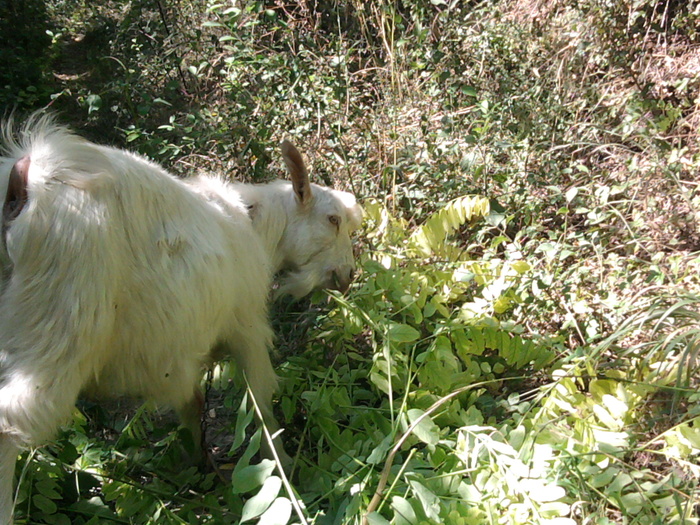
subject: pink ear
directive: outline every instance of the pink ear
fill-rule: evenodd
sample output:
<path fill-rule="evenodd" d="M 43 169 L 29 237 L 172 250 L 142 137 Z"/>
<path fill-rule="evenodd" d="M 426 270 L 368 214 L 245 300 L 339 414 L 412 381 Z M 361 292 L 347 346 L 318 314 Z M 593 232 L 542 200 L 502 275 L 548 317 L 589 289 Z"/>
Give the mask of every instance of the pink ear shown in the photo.
<path fill-rule="evenodd" d="M 281 144 L 281 150 L 284 161 L 289 172 L 295 193 L 300 204 L 305 205 L 309 203 L 313 198 L 307 170 L 300 153 L 292 143 L 285 139 Z"/>
<path fill-rule="evenodd" d="M 3 208 L 3 221 L 6 222 L 13 220 L 19 215 L 27 201 L 27 195 L 28 173 L 30 165 L 30 158 L 28 155 L 16 161 L 11 170 L 8 183 L 7 191 Z"/>

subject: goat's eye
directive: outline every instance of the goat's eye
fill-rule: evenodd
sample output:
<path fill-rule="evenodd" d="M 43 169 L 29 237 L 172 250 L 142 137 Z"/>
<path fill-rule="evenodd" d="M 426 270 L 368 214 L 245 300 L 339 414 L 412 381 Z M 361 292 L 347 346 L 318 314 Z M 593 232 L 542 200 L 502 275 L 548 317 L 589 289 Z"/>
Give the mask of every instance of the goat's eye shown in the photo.
<path fill-rule="evenodd" d="M 330 223 L 337 227 L 340 225 L 340 217 L 336 215 L 330 215 L 328 218 Z"/>

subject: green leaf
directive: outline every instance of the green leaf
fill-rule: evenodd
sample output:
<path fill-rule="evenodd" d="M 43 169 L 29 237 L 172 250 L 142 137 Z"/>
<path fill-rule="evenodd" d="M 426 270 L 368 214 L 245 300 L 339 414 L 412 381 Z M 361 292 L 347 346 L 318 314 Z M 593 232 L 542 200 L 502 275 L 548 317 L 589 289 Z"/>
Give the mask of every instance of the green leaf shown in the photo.
<path fill-rule="evenodd" d="M 383 392 L 388 395 L 392 389 L 390 388 L 391 384 L 386 374 L 380 369 L 382 368 L 374 367 L 370 373 L 370 379 L 373 384 Z"/>
<path fill-rule="evenodd" d="M 626 403 L 622 401 L 616 397 L 612 395 L 607 394 L 602 397 L 602 401 L 605 405 L 611 415 L 617 419 L 622 419 L 628 412 L 629 408 Z"/>
<path fill-rule="evenodd" d="M 92 94 L 87 96 L 86 100 L 88 105 L 88 113 L 90 114 L 100 109 L 102 105 L 102 100 L 100 96 L 96 94 Z"/>
<path fill-rule="evenodd" d="M 237 451 L 245 441 L 247 438 L 247 429 L 252 422 L 255 416 L 254 409 L 248 409 L 248 394 L 246 391 L 237 411 L 237 415 L 235 427 L 235 431 L 233 444 L 231 446 L 230 453 Z"/>
<path fill-rule="evenodd" d="M 565 195 L 567 203 L 571 203 L 577 195 L 579 191 L 579 187 L 571 187 L 565 194 Z"/>
<path fill-rule="evenodd" d="M 622 492 L 622 490 L 633 482 L 633 478 L 628 474 L 624 472 L 619 472 L 618 474 L 606 488 L 606 492 L 609 493 Z"/>
<path fill-rule="evenodd" d="M 56 503 L 42 494 L 35 494 L 32 499 L 33 504 L 39 509 L 43 512 L 50 515 L 56 513 L 57 509 Z"/>
<path fill-rule="evenodd" d="M 617 477 L 620 471 L 616 468 L 610 467 L 597 474 L 588 477 L 587 480 L 588 484 L 594 488 L 598 488 L 603 487 L 609 484 L 613 479 Z"/>
<path fill-rule="evenodd" d="M 417 340 L 420 336 L 420 332 L 411 326 L 403 324 L 391 324 L 387 331 L 386 336 L 388 340 L 399 343 L 409 343 Z"/>
<path fill-rule="evenodd" d="M 647 502 L 647 495 L 634 492 L 620 496 L 620 506 L 624 509 L 626 514 L 631 515 L 635 515 L 639 513 L 644 507 Z"/>
<path fill-rule="evenodd" d="M 608 412 L 605 407 L 597 403 L 592 406 L 593 413 L 594 412 L 600 422 L 608 428 L 612 430 L 621 430 L 623 426 L 623 423 Z"/>
<path fill-rule="evenodd" d="M 525 484 L 528 488 L 529 495 L 533 500 L 541 503 L 558 501 L 566 496 L 566 491 L 560 486 L 553 484 L 547 485 L 538 480 L 531 480 L 530 482 Z"/>
<path fill-rule="evenodd" d="M 277 498 L 267 510 L 262 514 L 258 523 L 260 525 L 285 525 L 288 523 L 292 513 L 292 506 L 291 501 L 287 498 L 281 497 L 283 498 Z"/>
<path fill-rule="evenodd" d="M 522 260 L 518 260 L 510 263 L 511 267 L 520 275 L 521 275 L 531 270 L 531 265 L 526 261 Z"/>
<path fill-rule="evenodd" d="M 51 519 L 50 521 L 51 525 L 72 525 L 73 522 L 67 515 L 63 514 L 52 514 L 51 517 L 50 515 Z"/>
<path fill-rule="evenodd" d="M 399 496 L 394 496 L 391 501 L 391 507 L 394 509 L 395 513 L 394 521 L 396 525 L 418 525 L 420 522 L 413 508 L 408 500 Z"/>
<path fill-rule="evenodd" d="M 240 522 L 243 523 L 258 517 L 262 515 L 271 505 L 277 497 L 283 483 L 279 477 L 273 476 L 265 480 L 262 487 L 259 492 L 245 503 L 242 512 Z"/>
<path fill-rule="evenodd" d="M 383 516 L 376 512 L 372 512 L 366 516 L 369 525 L 390 525 L 390 522 L 386 520 Z"/>
<path fill-rule="evenodd" d="M 107 504 L 98 497 L 94 496 L 88 500 L 81 500 L 75 503 L 70 506 L 71 509 L 82 513 L 86 515 L 109 518 L 114 518 L 114 514 L 109 508 Z"/>
<path fill-rule="evenodd" d="M 514 351 L 515 345 L 513 345 L 511 340 L 507 333 L 501 331 L 500 338 L 499 336 L 500 341 L 497 345 L 499 354 L 509 365 L 513 365 L 516 357 L 515 350 Z"/>
<path fill-rule="evenodd" d="M 700 452 L 700 418 L 695 418 L 691 421 L 685 422 L 678 427 L 678 431 L 683 438 L 685 438 L 694 451 L 694 455 Z M 691 427 L 691 422 L 694 422 L 694 426 Z"/>
<path fill-rule="evenodd" d="M 247 493 L 258 487 L 262 486 L 266 479 L 269 477 L 276 467 L 276 463 L 272 460 L 264 459 L 258 464 L 248 466 L 234 471 L 231 482 L 231 491 L 235 494 Z"/>
<path fill-rule="evenodd" d="M 498 203 L 496 199 L 490 199 L 489 204 L 489 213 L 485 217 L 486 223 L 494 227 L 505 226 L 506 216 L 506 209 Z"/>
<path fill-rule="evenodd" d="M 413 430 L 413 434 L 426 444 L 433 445 L 437 444 L 439 442 L 440 432 L 439 428 L 428 415 L 424 417 L 425 411 L 418 409 L 409 409 L 407 413 L 409 421 L 413 424 L 422 417 L 422 418 L 418 424 Z"/>
<path fill-rule="evenodd" d="M 60 499 L 60 494 L 56 490 L 57 485 L 55 481 L 51 479 L 48 479 L 37 482 L 35 485 L 36 490 L 42 495 L 50 499 Z"/>
<path fill-rule="evenodd" d="M 439 521 L 439 514 L 440 502 L 438 497 L 429 489 L 421 483 L 415 480 L 411 480 L 409 483 L 414 493 L 421 503 L 424 511 L 427 517 L 432 520 Z"/>
<path fill-rule="evenodd" d="M 367 462 L 371 464 L 377 464 L 384 460 L 389 450 L 392 448 L 394 441 L 393 437 L 390 435 L 386 435 L 379 445 L 375 447 L 367 458 Z"/>

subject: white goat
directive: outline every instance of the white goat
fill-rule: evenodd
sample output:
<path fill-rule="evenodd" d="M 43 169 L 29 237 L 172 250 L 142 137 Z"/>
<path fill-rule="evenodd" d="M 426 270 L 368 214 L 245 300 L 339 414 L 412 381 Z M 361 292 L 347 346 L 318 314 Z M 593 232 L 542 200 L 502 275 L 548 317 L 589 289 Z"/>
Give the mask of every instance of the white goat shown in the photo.
<path fill-rule="evenodd" d="M 12 482 L 16 456 L 22 447 L 36 446 L 50 440 L 62 422 L 67 420 L 81 391 L 100 396 L 138 396 L 174 407 L 199 443 L 202 370 L 225 348 L 242 368 L 268 428 L 277 429 L 270 402 L 277 382 L 268 353 L 273 338 L 266 312 L 273 274 L 285 270 L 278 292 L 301 297 L 319 286 L 347 290 L 354 272 L 350 233 L 360 225 L 362 211 L 351 194 L 311 184 L 300 153 L 288 142 L 282 142 L 282 154 L 293 182 L 278 181 L 264 185 L 230 184 L 216 177 L 200 176 L 187 181 L 179 179 L 138 155 L 84 141 L 45 116 L 34 116 L 20 131 L 21 140 L 13 140 L 13 125 L 6 123 L 2 130 L 5 158 L 0 158 L 0 168 L 7 172 L 2 234 L 6 269 L 0 304 L 0 525 L 12 521 Z"/>

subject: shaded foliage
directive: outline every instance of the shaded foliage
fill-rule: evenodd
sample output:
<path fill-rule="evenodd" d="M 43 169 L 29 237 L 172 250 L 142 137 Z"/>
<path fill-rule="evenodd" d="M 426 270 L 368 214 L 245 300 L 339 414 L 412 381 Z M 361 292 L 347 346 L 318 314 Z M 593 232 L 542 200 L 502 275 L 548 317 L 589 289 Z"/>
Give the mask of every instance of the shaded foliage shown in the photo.
<path fill-rule="evenodd" d="M 0 5 L 0 105 L 9 108 L 30 108 L 45 104 L 48 100 L 51 93 L 51 82 L 46 78 L 50 76 L 48 68 L 50 57 L 49 51 L 51 39 L 47 32 L 50 26 L 44 0 L 19 1 L 15 0 L 1 0 Z"/>

